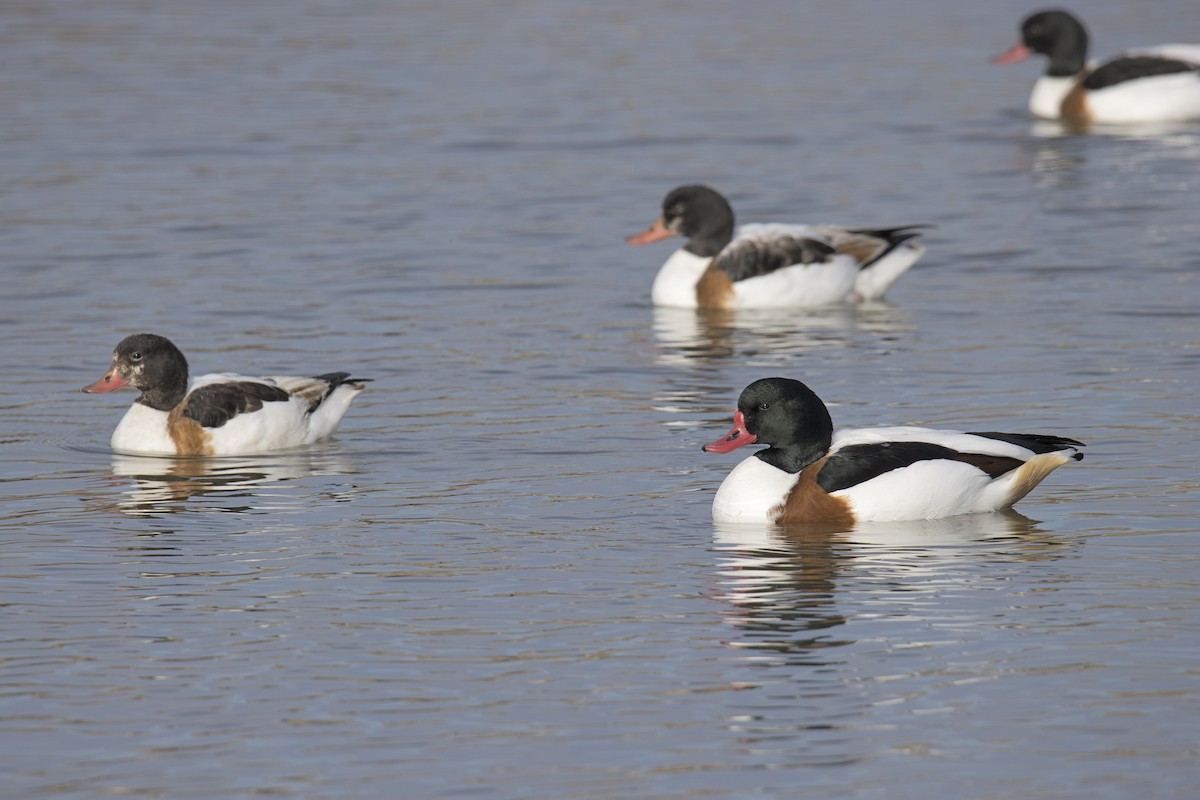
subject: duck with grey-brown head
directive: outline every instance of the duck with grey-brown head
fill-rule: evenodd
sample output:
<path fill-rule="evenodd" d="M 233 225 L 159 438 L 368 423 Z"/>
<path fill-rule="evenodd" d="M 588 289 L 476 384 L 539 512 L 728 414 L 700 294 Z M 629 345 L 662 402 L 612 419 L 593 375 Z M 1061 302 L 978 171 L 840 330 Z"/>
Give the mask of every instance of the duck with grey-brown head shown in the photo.
<path fill-rule="evenodd" d="M 232 373 L 206 374 L 188 383 L 188 362 L 181 351 L 167 338 L 145 332 L 125 337 L 114 350 L 112 364 L 103 377 L 81 390 L 87 393 L 107 393 L 130 385 L 141 392 L 113 433 L 110 445 L 119 452 L 150 455 L 227 456 L 270 452 L 315 443 L 332 435 L 355 397 L 370 379 L 354 378 L 344 371 L 311 377 L 248 377 Z"/>
<path fill-rule="evenodd" d="M 760 308 L 812 308 L 842 303 L 881 299 L 890 286 L 919 259 L 925 249 L 914 241 L 922 224 L 882 229 L 853 229 L 830 225 L 808 225 L 781 223 L 751 224 L 736 227 L 732 206 L 719 192 L 705 185 L 686 185 L 673 190 L 663 199 L 661 215 L 643 232 L 626 238 L 629 244 L 644 245 L 678 235 L 687 240 L 661 267 L 652 285 L 651 300 L 657 306 L 727 309 Z"/>

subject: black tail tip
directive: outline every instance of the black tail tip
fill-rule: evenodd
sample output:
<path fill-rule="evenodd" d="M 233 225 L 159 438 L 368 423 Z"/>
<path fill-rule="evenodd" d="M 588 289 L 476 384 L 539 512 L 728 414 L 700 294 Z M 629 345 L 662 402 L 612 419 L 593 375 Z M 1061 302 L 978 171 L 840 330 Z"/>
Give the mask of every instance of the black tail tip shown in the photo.
<path fill-rule="evenodd" d="M 334 387 L 347 384 L 371 382 L 374 379 L 366 378 L 351 377 L 351 373 L 347 372 L 335 372 L 312 376 L 316 379 L 325 381 Z"/>

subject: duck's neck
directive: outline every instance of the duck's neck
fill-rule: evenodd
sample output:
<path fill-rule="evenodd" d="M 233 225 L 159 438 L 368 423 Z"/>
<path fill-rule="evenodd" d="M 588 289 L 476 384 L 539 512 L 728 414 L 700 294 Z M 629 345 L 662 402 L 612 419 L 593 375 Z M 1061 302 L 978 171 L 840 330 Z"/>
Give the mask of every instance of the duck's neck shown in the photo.
<path fill-rule="evenodd" d="M 1084 54 L 1077 52 L 1064 52 L 1051 55 L 1045 74 L 1047 77 L 1062 78 L 1072 77 L 1081 73 L 1084 69 L 1086 61 Z"/>
<path fill-rule="evenodd" d="M 826 455 L 830 446 L 830 442 L 820 442 L 807 445 L 795 445 L 783 448 L 773 446 L 755 454 L 758 458 L 771 465 L 790 474 L 797 474 Z"/>
<path fill-rule="evenodd" d="M 187 391 L 187 373 L 185 368 L 183 371 L 170 370 L 163 380 L 156 382 L 154 387 L 142 389 L 142 394 L 137 398 L 136 402 L 161 411 L 169 411 L 177 406 L 185 398 Z"/>
<path fill-rule="evenodd" d="M 713 231 L 694 235 L 688 240 L 683 249 L 701 257 L 710 258 L 718 254 L 731 242 L 733 237 L 734 224 L 731 220 L 728 224 L 723 224 Z"/>
<path fill-rule="evenodd" d="M 1072 27 L 1066 30 L 1047 55 L 1049 61 L 1045 75 L 1052 77 L 1070 77 L 1078 74 L 1085 69 L 1088 46 L 1088 37 L 1085 29 Z"/>

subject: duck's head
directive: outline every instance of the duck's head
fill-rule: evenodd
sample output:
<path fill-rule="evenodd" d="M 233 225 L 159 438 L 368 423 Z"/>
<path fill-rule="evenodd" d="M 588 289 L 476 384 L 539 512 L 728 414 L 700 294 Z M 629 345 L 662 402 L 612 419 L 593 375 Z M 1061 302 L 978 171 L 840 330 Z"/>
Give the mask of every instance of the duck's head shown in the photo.
<path fill-rule="evenodd" d="M 1065 10 L 1047 10 L 1032 14 L 1023 20 L 1020 30 L 1021 36 L 1020 41 L 1006 52 L 994 58 L 993 62 L 999 64 L 1013 63 L 1038 54 L 1046 56 L 1049 60 L 1046 75 L 1054 77 L 1068 77 L 1078 74 L 1085 66 L 1088 47 L 1088 35 L 1080 20 Z"/>
<path fill-rule="evenodd" d="M 626 238 L 626 242 L 632 244 L 646 244 L 674 236 L 680 236 L 689 240 L 686 249 L 700 256 L 709 257 L 715 255 L 732 240 L 735 222 L 734 212 L 726 199 L 718 191 L 703 185 L 685 185 L 672 190 L 662 201 L 662 214 L 643 232 Z"/>
<path fill-rule="evenodd" d="M 725 436 L 704 446 L 705 452 L 726 453 L 745 445 L 757 443 L 770 445 L 770 449 L 759 454 L 765 460 L 794 472 L 819 458 L 829 450 L 832 440 L 833 424 L 825 404 L 810 388 L 798 380 L 777 377 L 757 380 L 744 389 L 739 398 L 732 428 Z"/>
<path fill-rule="evenodd" d="M 170 340 L 156 334 L 140 333 L 125 337 L 114 349 L 111 367 L 98 381 L 83 388 L 84 393 L 107 393 L 130 385 L 144 393 L 162 393 L 182 397 L 182 390 L 186 387 L 188 368 L 186 359 L 182 353 Z"/>

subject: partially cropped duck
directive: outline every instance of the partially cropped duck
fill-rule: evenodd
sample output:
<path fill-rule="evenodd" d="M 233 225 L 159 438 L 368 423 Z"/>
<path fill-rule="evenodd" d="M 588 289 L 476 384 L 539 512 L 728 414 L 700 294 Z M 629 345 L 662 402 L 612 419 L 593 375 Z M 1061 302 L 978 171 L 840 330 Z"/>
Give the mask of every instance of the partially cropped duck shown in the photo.
<path fill-rule="evenodd" d="M 969 513 L 999 511 L 1013 506 L 1061 464 L 1082 458 L 1080 441 L 1054 435 L 956 431 L 909 427 L 847 429 L 834 434 L 832 420 L 822 400 L 801 381 L 768 377 L 751 383 L 740 395 L 731 431 L 703 448 L 706 452 L 723 453 L 754 443 L 769 445 L 737 465 L 719 487 L 711 508 L 715 522 L 817 523 L 851 527 L 856 522 L 933 519 Z"/>
<path fill-rule="evenodd" d="M 829 225 L 749 224 L 735 230 L 735 215 L 728 201 L 714 189 L 701 185 L 686 185 L 672 190 L 662 202 L 662 213 L 646 231 L 626 238 L 629 244 L 646 244 L 674 236 L 682 236 L 688 241 L 666 260 L 652 285 L 652 301 L 655 305 L 691 308 L 802 308 L 881 298 L 887 290 L 925 251 L 914 240 L 921 225 L 882 229 L 848 229 Z"/>
<path fill-rule="evenodd" d="M 1130 51 L 1097 65 L 1087 63 L 1088 35 L 1080 20 L 1065 10 L 1047 10 L 1032 14 L 1022 22 L 1020 42 L 993 60 L 996 64 L 1008 64 L 1039 54 L 1048 57 L 1047 71 L 1035 84 L 1029 103 L 1030 112 L 1041 118 L 1058 119 L 1077 124 L 1170 122 L 1200 118 L 1200 44 L 1170 44 Z"/>
<path fill-rule="evenodd" d="M 168 339 L 148 332 L 126 336 L 115 348 L 111 367 L 102 378 L 81 390 L 87 393 L 106 393 L 130 385 L 141 392 L 112 435 L 111 446 L 119 452 L 159 455 L 224 456 L 254 454 L 285 449 L 320 441 L 333 434 L 354 397 L 363 390 L 366 379 L 351 378 L 349 373 L 333 373 L 312 377 L 248 377 L 231 373 L 209 374 L 198 377 L 188 386 L 188 364 L 182 352 Z"/>

